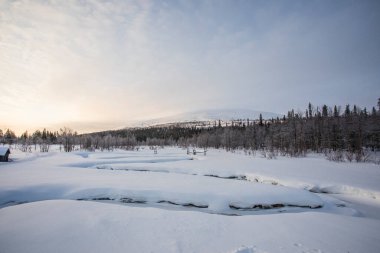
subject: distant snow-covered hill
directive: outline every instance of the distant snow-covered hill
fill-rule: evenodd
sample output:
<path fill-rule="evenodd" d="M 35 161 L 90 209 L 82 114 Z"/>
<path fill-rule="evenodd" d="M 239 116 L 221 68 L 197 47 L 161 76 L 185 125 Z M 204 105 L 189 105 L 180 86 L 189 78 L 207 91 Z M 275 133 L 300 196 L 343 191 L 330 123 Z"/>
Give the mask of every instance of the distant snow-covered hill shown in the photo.
<path fill-rule="evenodd" d="M 282 117 L 282 115 L 270 112 L 266 112 L 246 109 L 212 109 L 210 110 L 201 110 L 173 115 L 173 116 L 159 118 L 141 121 L 132 122 L 128 127 L 146 127 L 158 125 L 170 124 L 179 123 L 202 122 L 210 122 L 220 121 L 224 123 L 229 122 L 236 120 L 245 120 L 247 119 L 254 120 L 258 119 L 261 113 L 264 119 L 269 119 L 278 117 Z"/>
<path fill-rule="evenodd" d="M 196 111 L 188 113 L 185 113 L 177 115 L 178 118 L 182 118 L 184 120 L 227 120 L 248 119 L 246 118 L 253 119 L 258 119 L 261 113 L 264 119 L 280 117 L 281 115 L 275 113 L 269 112 L 258 111 L 245 109 L 226 109 L 220 110 L 214 109 L 212 110 L 206 110 Z"/>

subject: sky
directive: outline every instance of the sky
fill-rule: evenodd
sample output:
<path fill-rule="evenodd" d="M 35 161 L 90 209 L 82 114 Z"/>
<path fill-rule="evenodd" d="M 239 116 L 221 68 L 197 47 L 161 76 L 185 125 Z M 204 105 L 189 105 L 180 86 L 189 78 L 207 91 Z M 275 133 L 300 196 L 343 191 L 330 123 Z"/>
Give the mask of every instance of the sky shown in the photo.
<path fill-rule="evenodd" d="M 309 101 L 316 105 L 339 105 L 354 104 L 372 109 L 380 95 L 380 1 L 321 0 L 307 1 L 203 0 L 156 1 L 142 0 L 121 1 L 75 0 L 0 0 L 0 128 L 12 128 L 16 133 L 46 127 L 52 129 L 67 126 L 82 132 L 120 128 L 131 121 L 162 117 L 184 112 L 208 109 L 225 109 L 238 108 L 267 111 L 284 114 L 292 108 L 305 110 Z"/>

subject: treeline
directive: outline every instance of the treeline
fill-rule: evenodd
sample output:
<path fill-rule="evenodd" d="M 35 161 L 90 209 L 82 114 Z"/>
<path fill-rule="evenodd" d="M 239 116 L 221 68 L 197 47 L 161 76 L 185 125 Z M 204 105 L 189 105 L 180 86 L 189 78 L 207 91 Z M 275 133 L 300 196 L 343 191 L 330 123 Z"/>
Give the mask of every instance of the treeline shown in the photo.
<path fill-rule="evenodd" d="M 4 132 L 0 129 L 0 143 L 18 146 L 23 152 L 32 152 L 32 149 L 42 152 L 49 152 L 51 145 L 58 145 L 61 151 L 69 152 L 83 149 L 92 151 L 97 149 L 104 150 L 111 150 L 115 148 L 132 149 L 138 145 L 135 136 L 130 136 L 124 137 L 108 135 L 92 134 L 78 135 L 78 133 L 70 128 L 65 127 L 57 131 L 49 131 L 45 129 L 41 131 L 37 130 L 31 134 L 26 131 L 18 137 L 15 134 L 12 130 L 8 129 Z"/>
<path fill-rule="evenodd" d="M 137 145 L 171 145 L 190 146 L 206 148 L 221 148 L 231 151 L 238 149 L 243 149 L 250 152 L 261 151 L 264 156 L 275 156 L 279 154 L 293 156 L 303 156 L 310 152 L 324 153 L 329 159 L 338 161 L 345 160 L 351 161 L 354 159 L 358 161 L 366 160 L 370 151 L 380 151 L 380 98 L 378 104 L 378 111 L 374 106 L 369 113 L 366 107 L 362 109 L 357 106 L 346 105 L 343 109 L 339 106 L 330 107 L 326 105 L 315 107 L 310 102 L 305 111 L 290 111 L 281 118 L 264 119 L 252 120 L 248 119 L 234 120 L 230 126 L 223 126 L 216 121 L 213 127 L 201 128 L 194 127 L 188 128 L 179 127 L 181 125 L 166 127 L 153 127 L 137 129 L 128 129 L 90 134 L 93 136 L 109 136 L 116 137 L 131 136 L 135 138 Z"/>
<path fill-rule="evenodd" d="M 255 151 L 259 150 L 266 151 L 267 155 L 274 156 L 278 154 L 293 156 L 303 156 L 308 152 L 312 152 L 325 153 L 330 160 L 350 160 L 355 159 L 359 161 L 366 159 L 366 155 L 365 151 L 375 151 L 380 150 L 380 114 L 374 107 L 369 114 L 365 108 L 362 110 L 355 105 L 352 110 L 348 104 L 342 114 L 340 108 L 336 106 L 332 108 L 325 105 L 320 108 L 309 104 L 308 109 L 304 112 L 294 112 L 294 110 L 289 111 L 286 117 L 267 120 L 260 120 L 246 126 L 242 124 L 229 127 L 209 129 L 189 139 L 182 139 L 181 142 L 185 145 L 193 144 L 201 147 L 207 147 L 224 148 L 228 150 L 232 150 L 241 148 Z"/>
<path fill-rule="evenodd" d="M 287 115 L 279 118 L 251 120 L 247 119 L 235 120 L 231 126 L 224 127 L 216 122 L 214 127 L 202 128 L 183 128 L 179 126 L 173 126 L 162 128 L 155 127 L 109 131 L 91 134 L 103 136 L 109 135 L 114 136 L 134 136 L 139 144 L 155 139 L 160 141 L 165 145 L 174 143 L 182 145 L 194 145 L 202 147 L 210 147 L 230 149 L 245 148 L 259 149 L 263 147 L 279 149 L 294 154 L 301 153 L 309 150 L 319 152 L 325 149 L 358 151 L 365 147 L 375 150 L 380 148 L 380 99 L 378 111 L 374 106 L 369 114 L 366 108 L 362 109 L 355 105 L 351 108 L 348 104 L 342 113 L 341 107 L 329 107 L 325 105 L 316 108 L 310 103 L 305 111 L 289 111 Z"/>
<path fill-rule="evenodd" d="M 177 145 L 187 147 L 191 146 L 205 148 L 221 148 L 231 151 L 238 149 L 243 149 L 249 152 L 261 151 L 264 156 L 272 157 L 278 155 L 303 156 L 308 152 L 325 153 L 330 160 L 366 160 L 366 151 L 380 151 L 380 98 L 378 104 L 378 110 L 374 107 L 369 111 L 365 108 L 361 109 L 357 106 L 346 105 L 343 109 L 338 106 L 330 107 L 326 105 L 315 107 L 310 102 L 305 111 L 297 111 L 291 110 L 284 116 L 280 118 L 264 119 L 260 116 L 257 120 L 244 119 L 232 121 L 230 125 L 224 126 L 217 121 L 210 127 L 183 127 L 179 124 L 163 127 L 151 127 L 126 129 L 79 135 L 68 127 L 55 132 L 50 132 L 45 129 L 31 134 L 25 133 L 18 137 L 9 129 L 3 133 L 0 129 L 0 141 L 7 144 L 19 143 L 25 151 L 39 147 L 41 152 L 48 152 L 50 144 L 60 144 L 63 150 L 69 152 L 75 148 L 90 150 L 111 150 L 115 148 L 132 149 L 141 145 L 156 146 Z"/>
<path fill-rule="evenodd" d="M 38 130 L 30 134 L 26 131 L 17 137 L 13 130 L 8 129 L 3 132 L 0 128 L 0 143 L 11 145 L 14 144 L 19 146 L 21 150 L 25 152 L 32 151 L 32 148 L 37 151 L 37 147 L 41 152 L 48 152 L 51 144 L 61 144 L 63 145 L 68 137 L 72 138 L 78 134 L 70 129 L 65 127 L 59 131 L 50 131 L 43 129 L 42 131 Z M 64 146 L 63 147 L 65 151 L 71 151 L 70 147 Z"/>

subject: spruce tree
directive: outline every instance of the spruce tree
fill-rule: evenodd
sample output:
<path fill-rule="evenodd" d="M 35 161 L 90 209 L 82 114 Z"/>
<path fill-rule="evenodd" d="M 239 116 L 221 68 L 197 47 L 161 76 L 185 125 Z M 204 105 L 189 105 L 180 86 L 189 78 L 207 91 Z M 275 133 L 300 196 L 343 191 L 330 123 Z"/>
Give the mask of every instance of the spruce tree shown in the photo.
<path fill-rule="evenodd" d="M 262 126 L 263 126 L 263 120 L 262 115 L 260 112 L 259 119 L 259 125 Z"/>
<path fill-rule="evenodd" d="M 309 113 L 309 117 L 312 118 L 313 116 L 313 112 L 312 105 L 309 101 L 308 107 Z"/>
<path fill-rule="evenodd" d="M 358 106 L 354 105 L 353 110 L 353 115 L 355 115 L 355 117 L 358 113 L 357 107 Z"/>
<path fill-rule="evenodd" d="M 336 105 L 334 107 L 334 117 L 339 117 L 339 113 Z"/>
<path fill-rule="evenodd" d="M 328 110 L 327 105 L 323 105 L 322 110 L 322 115 L 323 117 L 327 117 L 328 115 Z"/>
<path fill-rule="evenodd" d="M 351 113 L 350 109 L 350 105 L 348 105 L 350 104 L 346 105 L 345 112 L 345 116 L 349 116 Z"/>

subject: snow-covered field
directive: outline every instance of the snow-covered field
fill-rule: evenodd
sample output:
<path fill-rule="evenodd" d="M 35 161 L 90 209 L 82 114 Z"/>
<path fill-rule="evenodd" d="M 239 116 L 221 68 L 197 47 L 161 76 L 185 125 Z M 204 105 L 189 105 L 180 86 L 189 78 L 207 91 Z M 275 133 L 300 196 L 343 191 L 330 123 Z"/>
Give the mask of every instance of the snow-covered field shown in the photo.
<path fill-rule="evenodd" d="M 211 252 L 232 253 L 271 252 L 379 252 L 380 245 L 380 166 L 375 164 L 330 162 L 317 155 L 304 158 L 293 158 L 279 157 L 273 160 L 246 155 L 242 152 L 230 153 L 220 150 L 209 150 L 206 155 L 187 155 L 185 150 L 178 148 L 159 149 L 157 155 L 147 147 L 138 151 L 88 152 L 80 151 L 69 153 L 54 152 L 44 153 L 22 153 L 12 149 L 12 163 L 0 163 L 0 252 Z"/>

